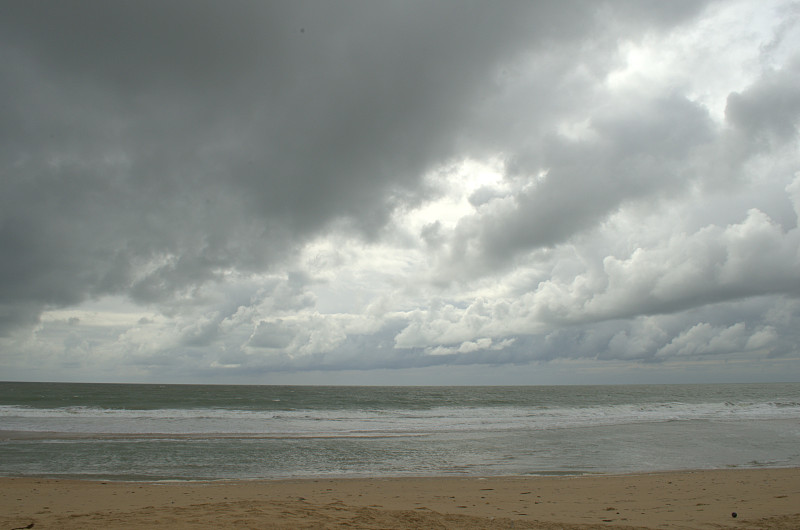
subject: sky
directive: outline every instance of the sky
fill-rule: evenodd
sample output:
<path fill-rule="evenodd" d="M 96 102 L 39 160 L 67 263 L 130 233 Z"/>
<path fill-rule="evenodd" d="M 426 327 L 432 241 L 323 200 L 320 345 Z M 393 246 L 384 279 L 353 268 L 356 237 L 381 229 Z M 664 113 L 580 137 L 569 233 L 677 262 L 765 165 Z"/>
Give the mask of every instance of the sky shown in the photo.
<path fill-rule="evenodd" d="M 800 381 L 800 3 L 786 0 L 669 1 L 368 1 L 302 2 L 173 0 L 101 1 L 4 1 L 0 30 L 0 380 L 270 384 L 567 384 Z"/>

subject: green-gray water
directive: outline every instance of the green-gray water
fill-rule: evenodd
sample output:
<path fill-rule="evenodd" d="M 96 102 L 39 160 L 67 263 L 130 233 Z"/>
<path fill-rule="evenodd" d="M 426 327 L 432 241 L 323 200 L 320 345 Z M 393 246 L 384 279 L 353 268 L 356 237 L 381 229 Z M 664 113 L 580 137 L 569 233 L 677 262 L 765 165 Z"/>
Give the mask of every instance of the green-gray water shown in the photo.
<path fill-rule="evenodd" d="M 473 475 L 627 472 L 694 468 L 800 466 L 800 384 L 563 386 L 549 387 L 341 387 L 0 383 L 0 474 L 146 480 L 240 479 L 326 476 Z"/>

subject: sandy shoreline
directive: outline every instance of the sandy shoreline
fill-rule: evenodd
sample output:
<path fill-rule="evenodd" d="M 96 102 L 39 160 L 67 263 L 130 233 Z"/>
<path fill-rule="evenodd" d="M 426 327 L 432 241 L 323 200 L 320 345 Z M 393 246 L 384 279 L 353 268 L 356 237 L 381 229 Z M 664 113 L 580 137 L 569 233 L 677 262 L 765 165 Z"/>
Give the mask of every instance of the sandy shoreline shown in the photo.
<path fill-rule="evenodd" d="M 158 483 L 106 482 L 32 478 L 0 478 L 0 524 L 2 529 L 25 528 L 121 528 L 158 527 L 181 528 L 498 528 L 800 528 L 800 468 L 784 469 L 713 470 L 627 475 L 541 477 L 314 479 L 238 482 Z"/>

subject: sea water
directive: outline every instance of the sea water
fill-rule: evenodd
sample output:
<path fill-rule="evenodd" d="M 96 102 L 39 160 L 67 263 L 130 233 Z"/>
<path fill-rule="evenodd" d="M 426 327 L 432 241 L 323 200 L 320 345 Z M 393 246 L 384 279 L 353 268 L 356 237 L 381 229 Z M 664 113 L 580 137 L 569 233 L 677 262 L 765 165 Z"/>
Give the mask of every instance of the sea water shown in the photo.
<path fill-rule="evenodd" d="M 581 474 L 740 467 L 800 467 L 800 383 L 764 384 L 472 387 L 343 387 L 22 383 L 0 383 L 0 476 L 77 477 L 110 480 L 189 480 L 381 476 Z"/>

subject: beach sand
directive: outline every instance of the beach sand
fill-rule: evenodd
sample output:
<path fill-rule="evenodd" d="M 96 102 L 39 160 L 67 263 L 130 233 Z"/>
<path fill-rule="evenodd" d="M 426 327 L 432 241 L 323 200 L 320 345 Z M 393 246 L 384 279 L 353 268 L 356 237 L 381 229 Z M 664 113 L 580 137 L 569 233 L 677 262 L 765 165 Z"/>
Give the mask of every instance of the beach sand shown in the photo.
<path fill-rule="evenodd" d="M 236 482 L 147 483 L 63 480 L 32 478 L 0 478 L 0 528 L 71 529 L 112 528 L 403 528 L 704 528 L 800 528 L 800 469 L 750 469 L 746 470 L 710 470 L 646 474 L 543 477 L 316 479 Z"/>

